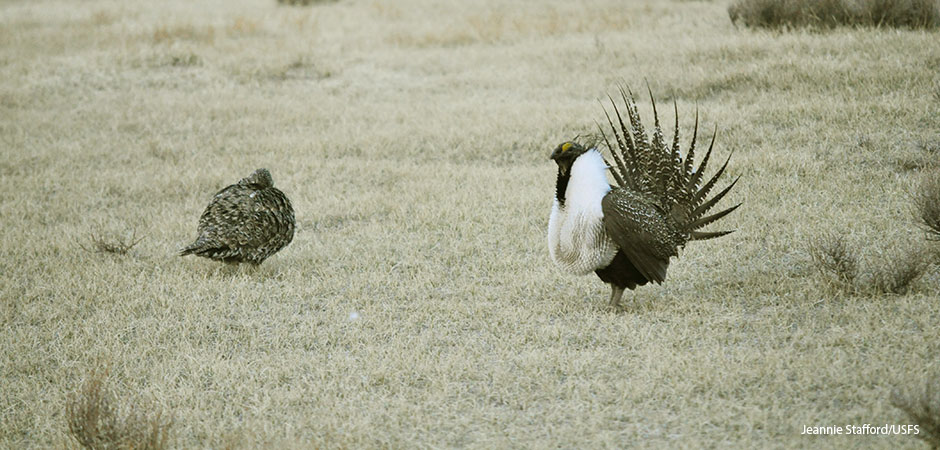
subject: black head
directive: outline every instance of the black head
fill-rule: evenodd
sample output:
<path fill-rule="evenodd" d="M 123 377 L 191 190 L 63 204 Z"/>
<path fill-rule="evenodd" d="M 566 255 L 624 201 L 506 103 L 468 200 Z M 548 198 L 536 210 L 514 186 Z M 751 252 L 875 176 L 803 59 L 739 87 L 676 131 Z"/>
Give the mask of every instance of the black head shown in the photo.
<path fill-rule="evenodd" d="M 577 157 L 589 150 L 577 142 L 567 141 L 556 147 L 552 153 L 550 158 L 555 161 L 559 168 L 559 173 L 562 177 L 568 175 L 573 164 Z"/>

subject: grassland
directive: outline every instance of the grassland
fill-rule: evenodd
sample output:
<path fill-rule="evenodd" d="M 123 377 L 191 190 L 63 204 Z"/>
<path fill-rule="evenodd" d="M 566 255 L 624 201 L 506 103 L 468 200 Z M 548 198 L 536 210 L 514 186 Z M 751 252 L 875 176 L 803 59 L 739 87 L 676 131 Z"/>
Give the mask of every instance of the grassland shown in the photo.
<path fill-rule="evenodd" d="M 820 274 L 809 247 L 819 236 L 836 231 L 859 255 L 863 275 L 895 264 L 890 255 L 927 244 L 912 217 L 912 192 L 925 168 L 940 156 L 940 36 L 936 32 L 871 29 L 781 33 L 735 29 L 722 2 L 558 1 L 530 2 L 348 1 L 293 8 L 265 0 L 135 2 L 42 0 L 0 2 L 0 420 L 0 448 L 23 448 L 68 445 L 67 401 L 91 371 L 110 368 L 108 382 L 126 405 L 141 402 L 172 416 L 172 447 L 532 447 L 918 447 L 911 436 L 801 436 L 803 426 L 909 424 L 890 394 L 940 373 L 940 271 L 935 263 L 903 295 L 843 287 Z M 572 277 L 552 267 L 544 239 L 556 173 L 548 154 L 558 142 L 591 130 L 602 116 L 598 100 L 622 81 L 640 91 L 646 79 L 662 104 L 678 102 L 682 127 L 690 128 L 697 107 L 706 130 L 718 125 L 718 153 L 735 151 L 729 173 L 742 178 L 726 203 L 745 202 L 724 224 L 738 231 L 718 241 L 691 244 L 672 266 L 666 284 L 634 292 L 644 305 L 618 313 L 606 308 L 607 287 L 594 277 Z M 194 234 L 197 219 L 213 192 L 260 167 L 267 167 L 296 208 L 299 229 L 293 243 L 254 271 L 174 255 Z M 124 254 L 96 252 L 90 236 L 129 242 L 134 233 L 145 238 Z"/>

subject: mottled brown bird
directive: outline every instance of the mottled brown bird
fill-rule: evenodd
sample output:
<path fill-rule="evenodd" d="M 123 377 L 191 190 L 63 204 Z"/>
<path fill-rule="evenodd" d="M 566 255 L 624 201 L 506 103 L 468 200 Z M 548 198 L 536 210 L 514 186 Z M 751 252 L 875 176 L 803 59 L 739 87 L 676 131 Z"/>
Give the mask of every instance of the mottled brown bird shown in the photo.
<path fill-rule="evenodd" d="M 665 279 L 669 262 L 689 241 L 716 238 L 732 231 L 698 231 L 738 208 L 740 204 L 710 215 L 704 215 L 731 190 L 737 179 L 709 199 L 708 195 L 727 166 L 730 155 L 719 170 L 702 185 L 703 177 L 715 140 L 715 133 L 705 155 L 697 169 L 692 168 L 698 127 L 697 114 L 690 147 L 684 156 L 680 154 L 677 105 L 675 131 L 671 146 L 665 141 L 653 100 L 654 125 L 652 140 L 648 137 L 641 122 L 633 96 L 621 88 L 620 93 L 626 108 L 626 123 L 614 99 L 610 98 L 614 113 L 613 118 L 605 111 L 613 136 L 614 144 L 600 125 L 600 133 L 614 161 L 613 166 L 605 160 L 598 149 L 572 141 L 562 143 L 550 154 L 558 168 L 555 199 L 549 221 L 548 244 L 553 261 L 567 271 L 581 275 L 595 272 L 601 280 L 611 285 L 610 306 L 617 307 L 626 288 L 632 290 L 651 281 L 661 284 Z M 610 185 L 607 176 L 608 168 L 617 185 Z"/>
<path fill-rule="evenodd" d="M 216 194 L 200 218 L 197 231 L 199 235 L 194 242 L 180 251 L 181 256 L 192 254 L 228 263 L 246 262 L 257 265 L 290 243 L 294 235 L 295 223 L 294 212 L 290 202 L 283 192 L 274 187 L 272 177 L 267 169 L 261 168 L 236 183 L 223 189 Z"/>

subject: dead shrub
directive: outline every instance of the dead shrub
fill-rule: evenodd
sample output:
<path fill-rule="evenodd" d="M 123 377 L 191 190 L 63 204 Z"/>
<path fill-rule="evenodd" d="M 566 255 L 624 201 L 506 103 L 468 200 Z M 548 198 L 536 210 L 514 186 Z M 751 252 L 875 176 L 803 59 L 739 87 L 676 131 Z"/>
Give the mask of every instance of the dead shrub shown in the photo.
<path fill-rule="evenodd" d="M 885 26 L 897 28 L 932 28 L 940 26 L 940 3 L 935 0 L 856 0 L 855 15 L 861 25 L 881 27 Z"/>
<path fill-rule="evenodd" d="M 863 271 L 857 251 L 846 243 L 844 236 L 836 234 L 828 234 L 812 240 L 809 248 L 812 259 L 821 272 L 837 286 L 847 293 L 892 294 L 903 294 L 908 292 L 915 281 L 924 275 L 931 262 L 928 251 L 919 247 L 897 247 L 881 251 L 866 258 Z"/>
<path fill-rule="evenodd" d="M 810 255 L 815 263 L 826 276 L 830 277 L 839 285 L 850 290 L 854 289 L 855 282 L 858 275 L 859 259 L 854 249 L 850 248 L 843 235 L 829 234 L 814 239 L 810 244 Z"/>
<path fill-rule="evenodd" d="M 933 28 L 940 27 L 940 3 L 936 0 L 737 0 L 729 6 L 728 13 L 733 23 L 751 27 L 774 28 L 774 29 L 804 27 L 832 28 L 839 26 L 888 27 L 903 28 Z"/>
<path fill-rule="evenodd" d="M 871 270 L 871 287 L 878 293 L 903 294 L 909 291 L 912 284 L 924 274 L 930 263 L 927 253 L 922 248 L 909 248 L 907 249 L 895 249 L 878 255 L 878 260 L 873 263 Z"/>
<path fill-rule="evenodd" d="M 915 393 L 905 393 L 897 390 L 892 393 L 891 404 L 904 412 L 918 427 L 917 437 L 924 440 L 934 449 L 940 449 L 940 383 L 935 378 L 927 381 L 923 389 Z"/>
<path fill-rule="evenodd" d="M 916 217 L 926 231 L 928 240 L 936 241 L 940 241 L 940 168 L 934 168 L 928 173 L 924 175 L 913 197 Z"/>
<path fill-rule="evenodd" d="M 107 385 L 108 370 L 97 370 L 89 373 L 80 389 L 69 396 L 66 406 L 66 416 L 69 434 L 82 447 L 92 449 L 167 449 L 172 421 L 165 414 L 149 405 L 133 404 L 122 406 L 116 404 L 115 394 Z"/>
<path fill-rule="evenodd" d="M 136 230 L 132 230 L 130 236 L 127 237 L 106 235 L 99 230 L 92 232 L 89 236 L 89 246 L 80 243 L 79 246 L 86 251 L 97 253 L 108 253 L 120 255 L 124 255 L 143 240 L 145 236 L 138 237 Z"/>

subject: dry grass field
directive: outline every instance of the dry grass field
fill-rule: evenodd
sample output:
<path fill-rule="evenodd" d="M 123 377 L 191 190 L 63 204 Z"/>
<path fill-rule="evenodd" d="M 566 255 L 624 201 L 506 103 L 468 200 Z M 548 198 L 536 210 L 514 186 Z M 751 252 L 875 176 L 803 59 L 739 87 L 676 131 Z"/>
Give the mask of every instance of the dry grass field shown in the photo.
<path fill-rule="evenodd" d="M 349 0 L 299 7 L 268 0 L 136 1 L 0 1 L 0 448 L 73 447 L 67 412 L 90 374 L 103 372 L 120 414 L 169 418 L 167 445 L 174 448 L 416 448 L 807 447 L 919 448 L 925 445 L 913 436 L 805 436 L 803 426 L 908 424 L 911 420 L 891 403 L 892 391 L 916 388 L 940 372 L 940 269 L 932 255 L 922 277 L 896 290 L 879 281 L 930 245 L 913 218 L 911 198 L 926 168 L 940 159 L 940 33 L 876 28 L 778 32 L 734 28 L 722 1 L 507 1 Z M 594 130 L 603 113 L 598 101 L 622 82 L 643 93 L 647 79 L 669 124 L 675 99 L 687 140 L 697 107 L 705 130 L 719 129 L 716 151 L 722 158 L 734 149 L 727 179 L 742 177 L 724 204 L 745 203 L 720 226 L 738 231 L 719 240 L 693 243 L 673 262 L 666 283 L 626 294 L 645 303 L 619 312 L 607 309 L 608 287 L 594 276 L 571 277 L 551 265 L 545 237 L 557 169 L 547 156 L 560 141 Z M 267 167 L 296 209 L 298 229 L 294 242 L 255 270 L 174 254 L 194 238 L 197 219 L 214 192 L 260 167 Z M 814 255 L 827 240 L 840 240 L 859 260 L 854 283 L 825 274 Z M 651 120 L 648 96 L 638 97 L 641 114 Z M 128 243 L 104 251 L 95 245 Z"/>

